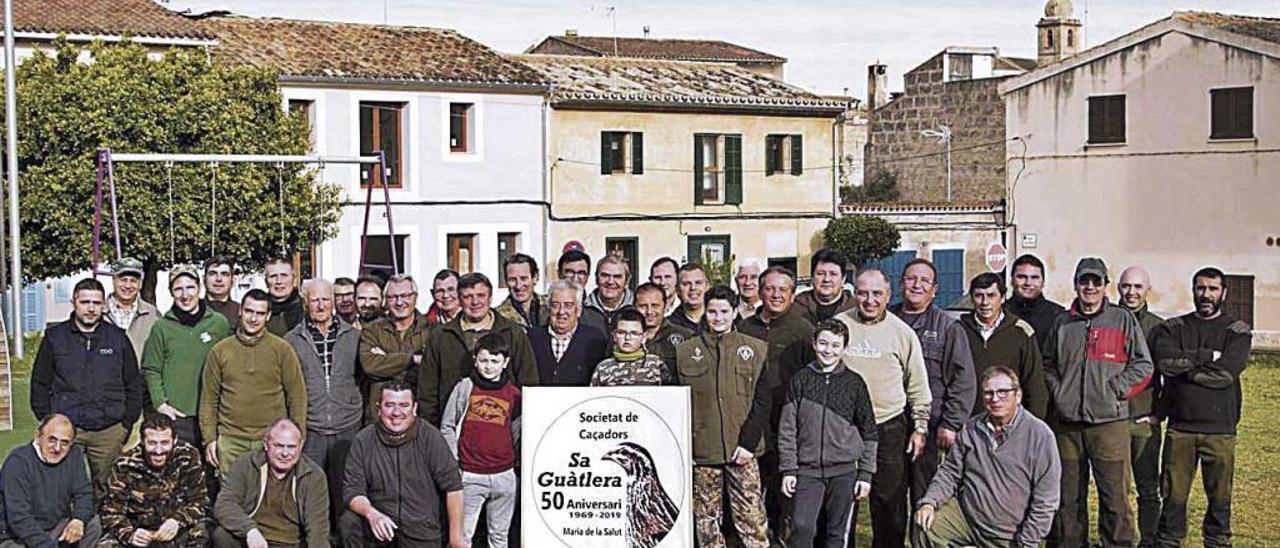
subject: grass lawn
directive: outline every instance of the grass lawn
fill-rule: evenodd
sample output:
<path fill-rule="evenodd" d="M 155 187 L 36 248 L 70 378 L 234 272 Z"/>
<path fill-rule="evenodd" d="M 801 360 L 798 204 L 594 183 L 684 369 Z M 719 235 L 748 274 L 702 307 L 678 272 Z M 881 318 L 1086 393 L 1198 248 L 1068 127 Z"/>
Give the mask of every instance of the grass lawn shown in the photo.
<path fill-rule="evenodd" d="M 1243 418 L 1238 431 L 1232 514 L 1233 544 L 1238 547 L 1257 547 L 1280 546 L 1280 512 L 1271 504 L 1280 499 L 1280 356 L 1267 355 L 1254 358 L 1243 376 Z M 1200 524 L 1206 502 L 1198 474 L 1188 508 L 1188 535 L 1183 546 L 1200 546 Z M 863 502 L 860 509 L 857 537 L 859 546 L 871 546 L 871 531 L 868 505 Z M 1096 540 L 1096 489 L 1091 488 L 1091 522 Z M 1131 495 L 1130 504 L 1136 513 L 1136 495 Z"/>
<path fill-rule="evenodd" d="M 1244 417 L 1240 426 L 1237 447 L 1233 508 L 1234 545 L 1242 547 L 1280 546 L 1280 513 L 1270 504 L 1280 497 L 1280 356 L 1255 356 L 1244 375 Z M 15 430 L 0 433 L 0 452 L 7 454 L 11 447 L 30 441 L 35 421 L 29 410 L 29 378 L 15 376 L 13 383 Z M 1189 511 L 1189 528 L 1187 546 L 1199 546 L 1200 521 L 1206 501 L 1196 479 Z M 871 539 L 868 505 L 861 504 L 857 534 L 859 545 L 869 546 Z M 1096 511 L 1091 514 L 1091 520 L 1095 519 Z"/>

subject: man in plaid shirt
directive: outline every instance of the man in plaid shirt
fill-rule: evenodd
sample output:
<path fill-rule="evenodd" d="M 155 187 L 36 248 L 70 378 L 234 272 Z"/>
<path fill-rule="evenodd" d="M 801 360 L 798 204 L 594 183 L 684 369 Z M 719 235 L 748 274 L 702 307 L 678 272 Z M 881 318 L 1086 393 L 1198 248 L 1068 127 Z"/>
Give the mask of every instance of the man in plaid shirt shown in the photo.
<path fill-rule="evenodd" d="M 357 377 L 358 366 L 357 361 L 360 331 L 335 313 L 333 284 L 323 279 L 312 279 L 303 285 L 302 297 L 305 313 L 304 320 L 284 335 L 298 356 L 306 386 L 308 403 L 305 440 L 303 452 L 324 470 L 330 481 L 331 508 L 342 508 L 341 485 L 346 458 L 351 442 L 361 425 L 362 399 Z"/>

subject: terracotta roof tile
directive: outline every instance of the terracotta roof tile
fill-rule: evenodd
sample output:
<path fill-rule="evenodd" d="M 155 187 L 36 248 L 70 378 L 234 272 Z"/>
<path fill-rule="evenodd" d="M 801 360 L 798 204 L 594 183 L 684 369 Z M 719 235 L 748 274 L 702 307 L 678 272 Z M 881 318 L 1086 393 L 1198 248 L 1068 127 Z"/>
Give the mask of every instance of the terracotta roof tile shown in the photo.
<path fill-rule="evenodd" d="M 552 83 L 551 100 L 556 103 L 575 102 L 697 106 L 701 108 L 738 108 L 747 107 L 844 111 L 848 102 L 828 99 L 772 78 L 758 74 L 730 63 L 650 60 L 629 58 L 597 58 L 559 55 L 535 55 L 525 54 L 508 56 L 539 72 Z"/>
<path fill-rule="evenodd" d="M 1280 18 L 1226 14 L 1210 12 L 1184 11 L 1174 12 L 1174 17 L 1195 24 L 1201 24 L 1216 27 L 1222 30 L 1275 43 L 1280 43 Z"/>
<path fill-rule="evenodd" d="M 839 210 L 843 213 L 881 213 L 885 214 L 906 213 L 949 212 L 986 212 L 1003 210 L 1003 200 L 955 200 L 950 202 L 942 201 L 899 201 L 885 202 L 843 203 L 839 205 Z"/>
<path fill-rule="evenodd" d="M 456 86 L 545 86 L 544 80 L 534 71 L 452 30 L 435 28 L 375 25 L 335 22 L 293 20 L 272 18 L 216 17 L 201 22 L 220 39 L 214 56 L 230 64 L 277 68 L 284 79 L 353 80 L 397 81 Z"/>
<path fill-rule="evenodd" d="M 150 0 L 13 0 L 15 31 L 22 32 L 61 34 L 81 34 L 101 36 L 118 36 L 129 34 L 138 37 L 199 39 L 203 40 L 212 39 L 211 35 L 201 29 L 197 23 Z M 0 15 L 4 7 L 0 6 Z"/>
<path fill-rule="evenodd" d="M 717 40 L 636 38 L 580 36 L 561 36 L 549 36 L 541 43 L 527 51 L 527 53 L 552 53 L 589 56 L 608 56 L 701 61 L 782 63 L 785 58 L 742 46 Z M 551 46 L 548 42 L 558 42 L 574 47 L 568 48 Z"/>

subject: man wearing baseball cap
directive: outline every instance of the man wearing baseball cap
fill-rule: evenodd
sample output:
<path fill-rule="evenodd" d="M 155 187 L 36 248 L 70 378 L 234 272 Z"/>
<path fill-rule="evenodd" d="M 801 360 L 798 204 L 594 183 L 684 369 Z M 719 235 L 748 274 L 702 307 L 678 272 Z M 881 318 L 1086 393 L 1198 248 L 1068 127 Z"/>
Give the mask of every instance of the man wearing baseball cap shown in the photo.
<path fill-rule="evenodd" d="M 1132 473 L 1129 460 L 1130 444 L 1127 400 L 1140 394 L 1151 380 L 1153 365 L 1140 325 L 1131 312 L 1108 302 L 1106 292 L 1109 279 L 1105 263 L 1100 258 L 1087 257 L 1080 260 L 1075 270 L 1074 283 L 1077 296 L 1068 311 L 1054 319 L 1042 347 L 1044 371 L 1056 418 L 1055 435 L 1062 463 L 1061 502 L 1051 535 L 1051 546 L 1087 546 L 1089 531 L 1087 508 L 1089 472 L 1093 471 L 1099 494 L 1099 528 L 1102 544 L 1106 546 L 1131 546 L 1135 539 L 1133 513 L 1128 502 Z"/>
<path fill-rule="evenodd" d="M 201 377 L 207 356 L 214 345 L 233 333 L 231 323 L 206 301 L 200 298 L 200 278 L 194 268 L 188 265 L 177 265 L 169 271 L 169 289 L 173 298 L 173 307 L 155 325 L 142 353 L 141 363 L 153 410 L 172 419 L 174 437 L 202 448 L 197 421 Z"/>
<path fill-rule="evenodd" d="M 154 305 L 139 298 L 144 278 L 143 262 L 135 258 L 126 257 L 118 260 L 112 265 L 112 291 L 107 300 L 107 312 L 104 316 L 105 320 L 125 331 L 133 347 L 136 356 L 141 356 L 153 325 L 160 317 L 160 313 Z"/>

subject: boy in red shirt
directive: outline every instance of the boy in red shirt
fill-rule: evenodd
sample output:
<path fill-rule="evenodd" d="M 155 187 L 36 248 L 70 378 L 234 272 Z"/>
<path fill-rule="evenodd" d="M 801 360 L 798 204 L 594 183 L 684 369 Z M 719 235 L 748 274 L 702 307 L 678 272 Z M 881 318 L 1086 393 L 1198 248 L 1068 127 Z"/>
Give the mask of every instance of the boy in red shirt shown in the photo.
<path fill-rule="evenodd" d="M 464 504 L 464 537 L 469 540 L 473 538 L 481 509 L 487 504 L 488 544 L 494 548 L 507 548 L 511 521 L 517 505 L 517 478 L 514 470 L 518 455 L 521 393 L 507 372 L 511 353 L 505 341 L 497 334 L 488 334 L 477 341 L 474 352 L 474 371 L 456 385 L 446 405 L 441 422 L 441 431 L 458 461 L 462 472 Z"/>

